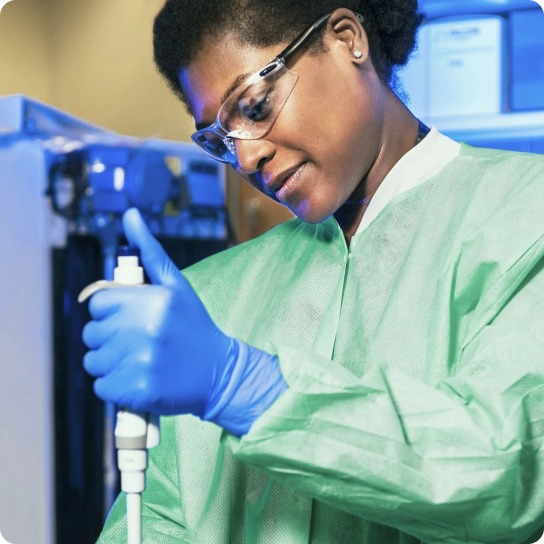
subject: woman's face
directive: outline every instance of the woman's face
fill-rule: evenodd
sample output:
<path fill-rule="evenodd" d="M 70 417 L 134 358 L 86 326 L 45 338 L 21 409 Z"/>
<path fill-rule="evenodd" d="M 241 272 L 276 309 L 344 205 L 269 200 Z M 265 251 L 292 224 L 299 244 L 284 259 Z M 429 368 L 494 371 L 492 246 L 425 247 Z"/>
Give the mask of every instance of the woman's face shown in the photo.
<path fill-rule="evenodd" d="M 337 35 L 328 28 L 325 38 L 328 51 L 313 55 L 305 53 L 296 56 L 287 63 L 287 67 L 299 76 L 297 83 L 271 129 L 263 138 L 256 140 L 235 140 L 238 162 L 232 166 L 242 178 L 264 194 L 288 207 L 298 218 L 310 223 L 321 222 L 338 210 L 363 181 L 379 153 L 383 111 L 383 86 L 375 72 L 366 49 L 360 62 L 353 55 L 353 49 L 365 49 L 366 43 L 355 47 L 351 37 L 344 32 Z M 214 124 L 225 94 L 239 76 L 252 74 L 276 56 L 288 44 L 282 44 L 269 48 L 252 48 L 233 39 L 226 38 L 216 44 L 207 39 L 207 45 L 192 64 L 180 72 L 180 80 L 198 127 Z M 278 184 L 284 181 L 283 187 L 276 192 Z"/>

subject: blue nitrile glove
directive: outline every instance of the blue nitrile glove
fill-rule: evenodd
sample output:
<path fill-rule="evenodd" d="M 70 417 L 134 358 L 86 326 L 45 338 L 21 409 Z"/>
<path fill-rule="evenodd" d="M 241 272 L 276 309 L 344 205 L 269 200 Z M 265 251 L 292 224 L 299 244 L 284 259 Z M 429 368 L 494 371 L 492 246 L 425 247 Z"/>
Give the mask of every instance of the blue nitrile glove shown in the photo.
<path fill-rule="evenodd" d="M 215 324 L 193 289 L 168 257 L 159 243 L 151 234 L 137 210 L 133 209 L 126 212 L 123 218 L 125 233 L 130 243 L 140 248 L 142 264 L 153 284 L 144 288 L 132 287 L 104 290 L 91 297 L 90 312 L 94 320 L 87 324 L 83 332 L 84 343 L 92 350 L 85 355 L 84 367 L 96 380 L 94 386 L 95 393 L 102 399 L 132 409 L 163 415 L 193 414 L 205 420 L 213 421 L 234 435 L 241 436 L 247 433 L 253 423 L 287 388 L 279 368 L 277 357 L 252 347 L 223 333 Z"/>

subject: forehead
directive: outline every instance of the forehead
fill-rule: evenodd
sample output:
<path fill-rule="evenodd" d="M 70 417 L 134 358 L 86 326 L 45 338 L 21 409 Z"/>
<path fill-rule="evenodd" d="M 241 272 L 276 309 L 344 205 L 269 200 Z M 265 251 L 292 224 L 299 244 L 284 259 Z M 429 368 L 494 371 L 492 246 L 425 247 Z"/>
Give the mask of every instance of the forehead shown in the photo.
<path fill-rule="evenodd" d="M 179 76 L 181 85 L 187 97 L 197 125 L 203 123 L 212 124 L 223 101 L 224 96 L 234 84 L 238 85 L 249 76 L 275 57 L 282 49 L 281 45 L 274 46 L 269 48 L 259 48 L 243 45 L 233 39 L 224 39 L 218 42 L 211 43 L 213 39 L 208 39 L 206 45 L 191 64 L 180 71 Z"/>

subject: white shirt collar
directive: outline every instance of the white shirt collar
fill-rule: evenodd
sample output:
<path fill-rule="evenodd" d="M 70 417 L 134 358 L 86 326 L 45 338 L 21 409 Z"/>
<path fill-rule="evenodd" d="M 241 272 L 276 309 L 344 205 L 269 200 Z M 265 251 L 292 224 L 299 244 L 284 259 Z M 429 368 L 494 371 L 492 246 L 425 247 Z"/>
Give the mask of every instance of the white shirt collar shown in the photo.
<path fill-rule="evenodd" d="M 418 186 L 436 175 L 448 164 L 460 155 L 461 145 L 441 133 L 433 125 L 429 134 L 416 146 L 400 159 L 382 182 L 371 201 L 357 230 L 356 235 L 365 230 L 393 198 L 402 193 Z"/>

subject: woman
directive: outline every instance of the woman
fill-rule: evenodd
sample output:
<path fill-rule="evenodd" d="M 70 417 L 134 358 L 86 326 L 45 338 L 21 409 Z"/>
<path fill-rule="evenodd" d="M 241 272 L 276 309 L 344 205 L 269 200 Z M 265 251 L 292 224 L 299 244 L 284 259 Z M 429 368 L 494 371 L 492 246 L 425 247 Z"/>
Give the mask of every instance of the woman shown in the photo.
<path fill-rule="evenodd" d="M 155 285 L 144 289 L 111 290 L 94 295 L 90 306 L 93 319 L 83 336 L 91 349 L 84 362 L 102 399 L 165 416 L 160 447 L 152 450 L 143 510 L 143 542 L 327 544 L 534 543 L 544 522 L 544 425 L 544 220 L 544 157 L 480 149 L 458 144 L 419 122 L 393 93 L 395 71 L 409 59 L 421 19 L 415 0 L 232 0 L 168 0 L 155 23 L 155 57 L 160 70 L 196 120 L 195 142 L 214 158 L 231 164 L 244 179 L 266 195 L 290 208 L 297 217 L 259 238 L 201 262 L 179 274 L 133 209 L 123 218 L 128 239 L 142 250 L 142 261 Z M 98 544 L 125 542 L 125 499 L 121 494 L 111 512 Z"/>

